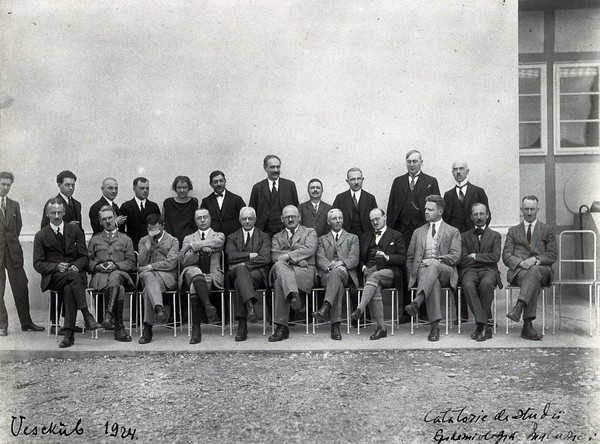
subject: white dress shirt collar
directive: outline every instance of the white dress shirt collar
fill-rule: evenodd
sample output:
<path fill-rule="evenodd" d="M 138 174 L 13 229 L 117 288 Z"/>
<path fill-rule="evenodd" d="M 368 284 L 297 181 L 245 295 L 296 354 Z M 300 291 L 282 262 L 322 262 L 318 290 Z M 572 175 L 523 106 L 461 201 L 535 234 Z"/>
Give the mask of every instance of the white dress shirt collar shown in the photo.
<path fill-rule="evenodd" d="M 70 202 L 70 198 L 64 195 L 63 193 L 59 192 L 60 195 L 64 200 L 68 205 Z"/>
<path fill-rule="evenodd" d="M 254 226 L 250 231 L 243 230 L 244 236 L 244 242 L 245 242 L 248 236 L 249 233 L 251 239 L 253 236 L 254 230 Z"/>
<path fill-rule="evenodd" d="M 537 223 L 537 219 L 532 222 L 531 223 L 531 228 L 532 234 L 535 229 L 535 227 Z M 530 224 L 529 222 L 525 221 L 523 221 L 523 225 L 524 225 L 525 232 L 527 232 L 529 224 Z"/>
<path fill-rule="evenodd" d="M 52 229 L 56 235 L 57 230 L 60 229 L 61 234 L 64 234 L 64 220 L 60 225 L 56 226 L 55 225 L 51 223 L 49 224 Z"/>
<path fill-rule="evenodd" d="M 144 208 L 146 207 L 147 199 L 141 200 L 134 196 L 134 198 L 137 204 L 138 208 L 140 208 L 142 203 L 144 204 Z"/>
<path fill-rule="evenodd" d="M 359 191 L 355 191 L 351 190 L 352 195 L 355 196 L 357 202 L 360 202 L 361 192 L 362 194 L 362 189 L 357 190 Z"/>

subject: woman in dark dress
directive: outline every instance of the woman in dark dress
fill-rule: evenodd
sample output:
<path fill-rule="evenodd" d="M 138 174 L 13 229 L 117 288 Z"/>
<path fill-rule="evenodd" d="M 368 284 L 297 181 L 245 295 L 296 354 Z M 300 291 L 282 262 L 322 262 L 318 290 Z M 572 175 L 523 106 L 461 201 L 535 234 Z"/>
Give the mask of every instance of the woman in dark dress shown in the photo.
<path fill-rule="evenodd" d="M 187 196 L 193 188 L 191 180 L 186 176 L 177 176 L 174 180 L 172 186 L 172 190 L 176 192 L 178 196 L 165 199 L 163 206 L 163 214 L 165 225 L 165 230 L 178 239 L 181 249 L 184 237 L 195 232 L 197 229 L 194 217 L 195 211 L 198 207 L 198 201 L 195 197 Z"/>

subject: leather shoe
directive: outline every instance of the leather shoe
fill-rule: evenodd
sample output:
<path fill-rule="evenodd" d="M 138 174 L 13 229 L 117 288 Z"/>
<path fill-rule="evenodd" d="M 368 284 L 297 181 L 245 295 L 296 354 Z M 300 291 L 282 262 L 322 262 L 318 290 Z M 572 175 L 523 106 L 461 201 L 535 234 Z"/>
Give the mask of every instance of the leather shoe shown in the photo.
<path fill-rule="evenodd" d="M 476 329 L 471 335 L 471 339 L 476 340 L 477 340 L 478 336 L 485 332 L 485 326 L 482 324 L 477 324 Z"/>
<path fill-rule="evenodd" d="M 319 322 L 328 322 L 330 319 L 330 304 L 325 302 L 319 310 L 315 312 L 313 312 L 312 317 L 318 321 Z"/>
<path fill-rule="evenodd" d="M 374 333 L 370 336 L 370 340 L 376 340 L 387 337 L 387 330 L 384 329 L 380 327 L 378 327 Z"/>
<path fill-rule="evenodd" d="M 521 315 L 522 313 L 523 305 L 522 305 L 519 300 L 516 305 L 514 307 L 510 312 L 506 314 L 506 317 L 513 321 L 514 322 L 520 322 Z"/>
<path fill-rule="evenodd" d="M 357 308 L 352 312 L 351 317 L 354 321 L 358 321 L 362 316 L 363 312 L 360 308 Z"/>
<path fill-rule="evenodd" d="M 201 329 L 201 324 L 193 324 L 191 338 L 189 342 L 191 344 L 196 344 L 200 343 L 202 338 Z"/>
<path fill-rule="evenodd" d="M 287 326 L 277 324 L 276 330 L 275 331 L 268 339 L 269 342 L 278 342 L 289 338 L 289 330 Z"/>
<path fill-rule="evenodd" d="M 141 344 L 146 344 L 151 342 L 153 337 L 152 326 L 148 324 L 144 323 L 142 336 L 139 338 L 138 343 Z"/>
<path fill-rule="evenodd" d="M 486 341 L 487 337 L 485 330 L 486 329 L 482 329 L 477 335 L 475 339 L 476 339 L 477 342 L 481 342 Z"/>
<path fill-rule="evenodd" d="M 398 323 L 401 324 L 407 324 L 411 322 L 411 317 L 407 314 L 403 314 L 400 318 Z"/>
<path fill-rule="evenodd" d="M 342 338 L 339 326 L 340 324 L 336 322 L 336 323 L 331 324 L 331 339 L 336 340 L 341 340 Z"/>
<path fill-rule="evenodd" d="M 1 330 L 0 328 L 0 336 L 6 336 L 8 335 L 7 330 L 6 328 L 2 328 Z"/>
<path fill-rule="evenodd" d="M 521 337 L 525 339 L 530 340 L 538 341 L 542 339 L 543 338 L 543 334 L 539 333 L 534 329 L 531 321 L 525 321 L 524 324 L 523 328 L 521 332 Z"/>
<path fill-rule="evenodd" d="M 434 342 L 439 341 L 439 327 L 436 325 L 431 327 L 431 330 L 428 336 L 428 340 Z"/>
<path fill-rule="evenodd" d="M 126 331 L 124 327 L 123 326 L 119 328 L 114 330 L 113 335 L 114 335 L 114 339 L 120 342 L 130 342 L 132 339 L 130 335 L 126 333 Z"/>
<path fill-rule="evenodd" d="M 91 314 L 87 314 L 89 315 L 84 315 L 85 328 L 93 331 L 98 329 L 101 328 L 101 324 L 97 322 Z"/>
<path fill-rule="evenodd" d="M 114 329 L 114 325 L 113 316 L 111 312 L 106 312 L 103 320 L 101 324 L 104 329 Z M 86 324 L 86 328 L 88 328 L 87 326 Z"/>
<path fill-rule="evenodd" d="M 296 311 L 303 312 L 305 311 L 304 303 L 297 292 L 292 292 L 289 297 L 290 297 L 291 308 Z"/>
<path fill-rule="evenodd" d="M 246 319 L 239 319 L 238 324 L 237 333 L 235 337 L 235 341 L 239 342 L 244 341 L 247 339 L 248 330 L 247 323 Z"/>
<path fill-rule="evenodd" d="M 485 333 L 486 335 L 486 339 L 492 339 L 493 335 L 493 327 L 491 326 L 486 326 Z"/>
<path fill-rule="evenodd" d="M 59 347 L 62 348 L 66 348 L 71 347 L 74 343 L 74 334 L 73 330 L 66 329 L 65 332 L 63 340 L 59 343 Z"/>
<path fill-rule="evenodd" d="M 419 307 L 417 303 L 413 301 L 408 305 L 404 307 L 405 312 L 410 316 L 413 317 L 417 317 L 419 313 Z"/>
<path fill-rule="evenodd" d="M 56 327 L 54 326 L 52 326 L 50 332 L 51 335 L 55 335 L 56 334 L 61 336 L 65 334 L 65 332 L 64 328 L 60 327 L 58 327 L 58 333 L 56 333 Z"/>
<path fill-rule="evenodd" d="M 217 311 L 216 306 L 215 308 L 213 304 L 207 303 L 205 307 L 205 311 L 208 323 L 215 323 L 220 321 Z"/>
<path fill-rule="evenodd" d="M 29 331 L 40 332 L 45 330 L 45 328 L 41 326 L 36 325 L 36 324 L 32 322 L 28 325 L 21 326 L 22 331 Z"/>
<path fill-rule="evenodd" d="M 156 321 L 157 323 L 162 324 L 166 323 L 168 319 L 168 317 L 164 310 L 163 306 L 161 305 L 156 305 L 155 307 Z"/>
<path fill-rule="evenodd" d="M 74 333 L 82 333 L 83 331 L 84 330 L 80 327 L 76 326 L 74 326 L 72 330 L 73 330 Z M 59 331 L 59 335 L 61 334 Z M 86 328 L 88 328 L 87 326 Z"/>
<path fill-rule="evenodd" d="M 257 318 L 257 317 L 254 305 L 250 300 L 245 303 L 247 312 L 246 318 L 247 322 L 252 322 L 250 323 L 256 322 Z"/>

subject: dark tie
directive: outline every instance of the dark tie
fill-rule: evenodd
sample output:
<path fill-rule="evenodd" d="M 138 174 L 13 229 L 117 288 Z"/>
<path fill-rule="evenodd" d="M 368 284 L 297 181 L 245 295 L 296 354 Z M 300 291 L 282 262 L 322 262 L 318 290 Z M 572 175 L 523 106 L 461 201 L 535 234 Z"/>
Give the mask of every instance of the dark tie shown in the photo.
<path fill-rule="evenodd" d="M 295 233 L 295 230 L 293 229 L 291 230 L 290 231 L 290 235 L 289 240 L 291 241 Z"/>
<path fill-rule="evenodd" d="M 247 250 L 248 250 L 248 249 L 250 245 L 251 238 L 250 237 L 250 232 L 247 232 L 247 235 L 244 249 Z"/>
<path fill-rule="evenodd" d="M 529 224 L 527 232 L 527 240 L 529 245 L 531 245 L 532 233 L 532 224 Z"/>
<path fill-rule="evenodd" d="M 60 231 L 60 227 L 58 227 L 56 231 L 56 234 L 57 238 L 61 244 L 62 245 L 64 245 L 64 237 L 62 233 Z"/>
<path fill-rule="evenodd" d="M 412 176 L 411 174 L 410 179 L 410 184 L 409 184 L 411 192 L 413 189 L 414 191 L 415 184 L 416 186 L 415 181 L 415 177 L 417 176 Z"/>
<path fill-rule="evenodd" d="M 477 228 L 475 229 L 475 233 L 478 237 L 478 241 L 480 247 L 481 245 L 481 241 L 484 231 L 482 228 Z"/>
<path fill-rule="evenodd" d="M 1 205 L 1 209 L 3 216 L 6 216 L 6 204 L 5 197 L 2 197 Z"/>
<path fill-rule="evenodd" d="M 358 202 L 356 198 L 356 193 L 353 193 L 353 202 L 356 207 L 358 207 Z"/>
<path fill-rule="evenodd" d="M 436 231 L 435 224 L 433 223 L 431 224 L 432 230 L 432 238 L 434 238 L 436 233 Z"/>
<path fill-rule="evenodd" d="M 211 255 L 209 254 L 203 253 L 201 250 L 199 253 L 199 260 L 198 265 L 201 270 L 204 274 L 206 274 L 210 273 L 210 271 Z M 205 240 L 205 234 L 203 231 L 201 234 L 201 240 Z"/>
<path fill-rule="evenodd" d="M 273 183 L 271 191 L 271 203 L 274 204 L 278 199 L 278 191 L 276 185 L 276 181 L 273 181 Z"/>
<path fill-rule="evenodd" d="M 140 202 L 140 209 L 143 214 L 144 211 L 144 204 L 143 202 L 144 201 Z"/>
<path fill-rule="evenodd" d="M 380 236 L 382 233 L 382 231 L 380 230 L 376 230 L 375 233 L 376 236 Z"/>
<path fill-rule="evenodd" d="M 205 240 L 205 234 L 203 231 L 201 234 L 201 240 Z"/>
<path fill-rule="evenodd" d="M 458 188 L 459 192 L 458 197 L 459 201 L 464 201 L 464 197 L 463 189 L 466 185 L 466 184 L 461 186 L 457 185 L 456 188 Z"/>
<path fill-rule="evenodd" d="M 336 233 L 335 238 L 336 245 L 338 243 L 339 239 L 339 233 Z"/>
<path fill-rule="evenodd" d="M 217 198 L 222 197 L 223 197 L 223 194 L 221 193 L 215 193 L 215 194 Z"/>

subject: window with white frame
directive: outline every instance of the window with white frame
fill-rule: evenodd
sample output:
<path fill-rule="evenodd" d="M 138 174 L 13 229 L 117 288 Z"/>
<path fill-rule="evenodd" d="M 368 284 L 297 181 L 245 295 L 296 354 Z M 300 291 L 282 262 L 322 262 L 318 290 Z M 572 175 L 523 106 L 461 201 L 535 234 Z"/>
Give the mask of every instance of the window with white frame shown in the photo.
<path fill-rule="evenodd" d="M 543 155 L 547 154 L 547 117 L 546 108 L 547 104 L 546 95 L 546 64 L 524 64 L 519 66 L 519 143 L 520 155 Z"/>
<path fill-rule="evenodd" d="M 555 124 L 554 139 L 555 154 L 559 155 L 572 154 L 595 154 L 600 153 L 599 133 L 600 126 L 599 113 L 599 80 L 600 62 L 563 63 L 559 62 L 554 65 L 554 120 Z"/>

